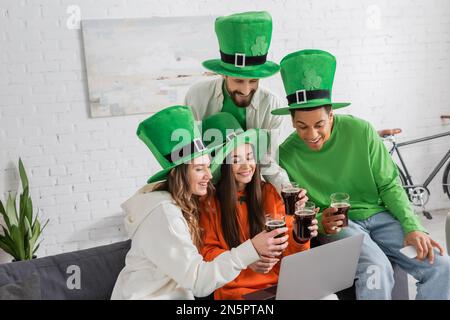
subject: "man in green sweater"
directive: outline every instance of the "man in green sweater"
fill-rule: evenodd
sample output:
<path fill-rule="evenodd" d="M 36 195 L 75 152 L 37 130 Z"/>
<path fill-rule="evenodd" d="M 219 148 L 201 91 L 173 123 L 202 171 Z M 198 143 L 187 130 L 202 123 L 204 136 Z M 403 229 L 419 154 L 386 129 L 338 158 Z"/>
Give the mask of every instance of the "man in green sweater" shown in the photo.
<path fill-rule="evenodd" d="M 324 243 L 361 233 L 365 234 L 356 276 L 356 293 L 358 299 L 390 299 L 394 281 L 390 259 L 418 280 L 417 299 L 450 299 L 450 258 L 444 255 L 444 249 L 428 235 L 415 214 L 399 181 L 396 167 L 382 141 L 373 127 L 368 122 L 349 115 L 335 115 L 332 110 L 350 105 L 347 103 L 333 103 L 330 99 L 336 64 L 335 56 L 320 50 L 304 50 L 289 54 L 281 62 L 281 73 L 288 100 L 289 107 L 277 109 L 272 112 L 278 115 L 291 114 L 293 125 L 296 131 L 289 136 L 279 148 L 279 160 L 281 167 L 287 171 L 290 180 L 298 183 L 307 190 L 309 198 L 324 211 L 319 214 L 321 238 Z M 344 216 L 336 214 L 337 208 L 330 208 L 330 195 L 336 192 L 344 192 L 350 195 L 350 209 L 348 213 L 349 222 L 347 227 L 342 227 Z M 417 259 L 407 258 L 398 250 L 410 245 L 417 250 Z"/>

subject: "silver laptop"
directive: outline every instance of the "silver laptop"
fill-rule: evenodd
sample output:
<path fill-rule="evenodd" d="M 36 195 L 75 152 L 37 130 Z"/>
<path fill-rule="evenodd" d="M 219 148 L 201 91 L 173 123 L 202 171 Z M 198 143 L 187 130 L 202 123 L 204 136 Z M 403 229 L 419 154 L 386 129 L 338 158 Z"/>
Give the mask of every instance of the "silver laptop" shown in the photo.
<path fill-rule="evenodd" d="M 281 262 L 280 273 L 278 283 L 276 290 L 276 300 L 286 300 L 321 299 L 332 294 L 350 287 L 353 285 L 363 240 L 363 235 L 361 234 L 316 247 L 309 250 L 297 253 L 283 258 Z"/>

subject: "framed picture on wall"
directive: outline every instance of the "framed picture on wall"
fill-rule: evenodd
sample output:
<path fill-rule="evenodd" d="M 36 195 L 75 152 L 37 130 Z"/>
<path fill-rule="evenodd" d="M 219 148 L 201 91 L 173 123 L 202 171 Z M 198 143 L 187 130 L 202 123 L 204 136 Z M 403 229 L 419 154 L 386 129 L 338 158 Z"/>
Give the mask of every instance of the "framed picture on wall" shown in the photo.
<path fill-rule="evenodd" d="M 190 85 L 204 78 L 215 75 L 202 67 L 201 62 L 219 56 L 219 49 L 214 30 L 215 17 L 209 16 L 194 16 L 192 17 L 161 17 L 130 19 L 99 19 L 82 21 L 82 31 L 85 57 L 89 92 L 90 111 L 92 117 L 102 117 L 155 112 L 167 106 L 182 103 L 186 92 Z"/>

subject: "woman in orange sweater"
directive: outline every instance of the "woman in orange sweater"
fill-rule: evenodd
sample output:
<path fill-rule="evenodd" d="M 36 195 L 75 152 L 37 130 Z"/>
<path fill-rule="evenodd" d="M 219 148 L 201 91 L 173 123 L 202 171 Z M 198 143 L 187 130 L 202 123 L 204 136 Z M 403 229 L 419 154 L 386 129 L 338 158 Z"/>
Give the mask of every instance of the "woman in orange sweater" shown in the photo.
<path fill-rule="evenodd" d="M 206 261 L 211 261 L 225 251 L 236 246 L 264 230 L 266 215 L 284 214 L 285 210 L 283 202 L 273 185 L 262 181 L 258 163 L 260 153 L 256 148 L 262 142 L 257 138 L 265 135 L 257 129 L 251 129 L 244 132 L 240 129 L 237 135 L 232 136 L 220 151 L 216 153 L 211 169 L 216 183 L 216 191 L 213 196 L 201 202 L 200 224 L 204 232 L 203 237 L 204 241 L 201 253 Z M 242 295 L 270 286 L 277 284 L 278 278 L 280 256 L 266 257 L 262 255 L 260 260 L 254 263 L 240 273 L 238 277 L 221 288 L 217 289 L 214 294 L 214 299 L 242 299 Z M 286 224 L 289 229 L 288 247 L 279 255 L 287 255 L 309 249 L 310 245 L 309 241 L 302 244 L 297 243 L 294 239 L 292 232 L 293 216 L 286 216 Z M 235 129 L 240 125 L 222 114 L 216 114 L 205 120 L 202 126 L 205 133 L 205 121 L 208 128 L 213 122 L 216 128 L 223 132 L 227 129 Z M 310 229 L 313 237 L 317 235 L 317 221 L 313 220 L 313 225 Z M 306 197 L 300 201 L 306 201 Z M 215 121 L 210 121 L 212 117 Z"/>

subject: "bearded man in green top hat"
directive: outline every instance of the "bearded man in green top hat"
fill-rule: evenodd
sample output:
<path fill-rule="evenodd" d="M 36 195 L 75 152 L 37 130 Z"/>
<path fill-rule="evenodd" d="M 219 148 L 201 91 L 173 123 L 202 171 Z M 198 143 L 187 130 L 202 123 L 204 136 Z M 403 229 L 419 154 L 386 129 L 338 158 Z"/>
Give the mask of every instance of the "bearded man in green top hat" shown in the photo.
<path fill-rule="evenodd" d="M 282 144 L 279 149 L 279 163 L 287 172 L 291 181 L 295 181 L 308 190 L 308 197 L 323 210 L 318 217 L 322 242 L 328 242 L 363 233 L 364 240 L 356 274 L 356 294 L 358 299 L 390 299 L 394 284 L 393 271 L 390 260 L 418 280 L 416 299 L 450 299 L 450 260 L 448 256 L 443 256 L 444 249 L 428 235 L 415 214 L 401 185 L 395 164 L 376 131 L 368 122 L 349 115 L 336 115 L 332 111 L 350 104 L 332 102 L 331 96 L 336 64 L 336 58 L 328 52 L 317 50 L 302 50 L 288 55 L 281 60 L 281 74 L 285 89 L 289 106 L 272 111 L 278 115 L 291 115 L 293 126 L 296 130 Z M 348 226 L 343 227 L 344 215 L 335 213 L 339 210 L 330 207 L 330 195 L 336 192 L 348 193 L 350 197 L 350 208 L 348 212 Z M 417 259 L 410 259 L 398 251 L 407 245 L 412 245 L 417 251 Z M 371 277 L 376 277 L 379 281 L 373 282 Z"/>
<path fill-rule="evenodd" d="M 231 113 L 238 121 L 244 130 L 256 128 L 272 131 L 271 137 L 274 145 L 276 144 L 275 135 L 282 121 L 282 117 L 272 115 L 270 111 L 283 106 L 283 102 L 273 93 L 259 85 L 259 79 L 275 75 L 279 70 L 279 64 L 266 60 L 272 36 L 272 18 L 268 12 L 245 12 L 217 18 L 215 22 L 215 29 L 220 49 L 220 59 L 207 60 L 202 63 L 204 67 L 220 75 L 221 76 L 214 79 L 197 83 L 190 88 L 186 95 L 184 104 L 192 107 L 196 120 L 200 121 L 207 117 L 220 112 Z M 262 172 L 266 180 L 270 181 L 279 190 L 282 182 L 288 181 L 286 173 L 272 159 L 265 159 L 266 166 L 262 166 Z"/>

